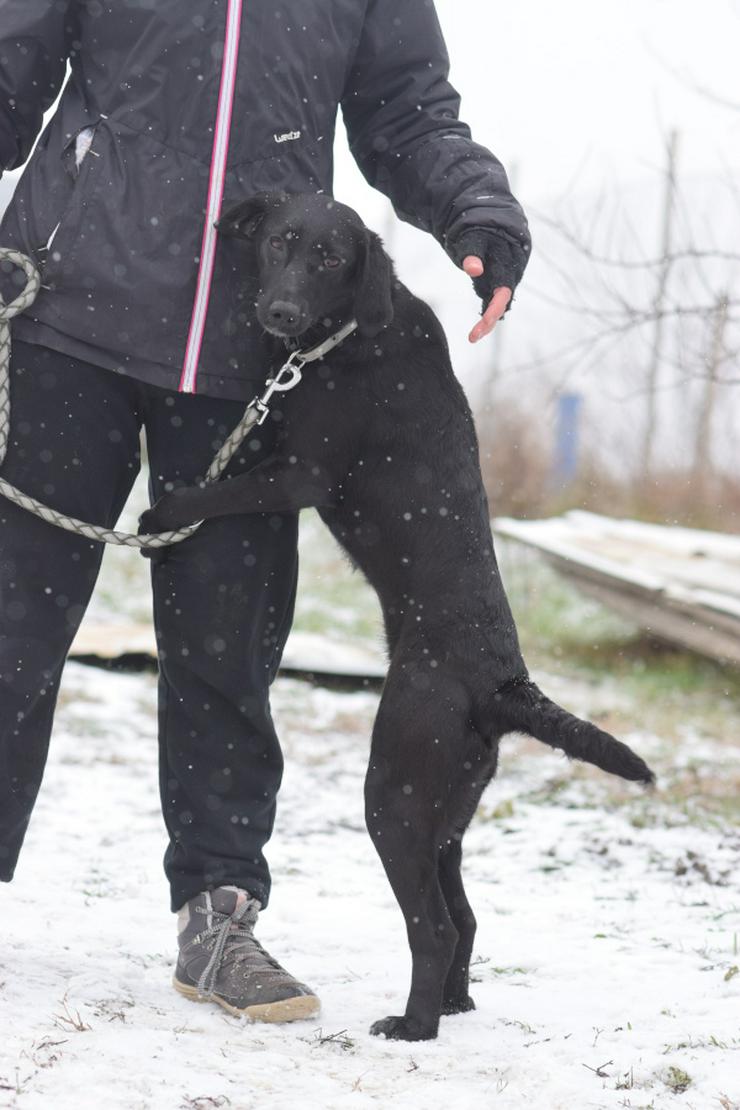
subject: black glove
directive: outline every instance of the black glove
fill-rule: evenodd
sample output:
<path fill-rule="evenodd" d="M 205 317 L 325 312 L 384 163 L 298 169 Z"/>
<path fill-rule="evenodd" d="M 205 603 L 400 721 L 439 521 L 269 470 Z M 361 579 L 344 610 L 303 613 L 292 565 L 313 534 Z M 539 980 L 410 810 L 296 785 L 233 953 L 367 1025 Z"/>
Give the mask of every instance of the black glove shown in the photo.
<path fill-rule="evenodd" d="M 472 228 L 462 234 L 453 247 L 453 258 L 459 267 L 467 257 L 472 255 L 481 259 L 484 265 L 484 270 L 481 276 L 472 279 L 475 291 L 482 301 L 482 314 L 486 311 L 493 297 L 494 290 L 505 285 L 514 292 L 522 277 L 529 259 L 529 249 L 504 232 L 480 228 Z"/>

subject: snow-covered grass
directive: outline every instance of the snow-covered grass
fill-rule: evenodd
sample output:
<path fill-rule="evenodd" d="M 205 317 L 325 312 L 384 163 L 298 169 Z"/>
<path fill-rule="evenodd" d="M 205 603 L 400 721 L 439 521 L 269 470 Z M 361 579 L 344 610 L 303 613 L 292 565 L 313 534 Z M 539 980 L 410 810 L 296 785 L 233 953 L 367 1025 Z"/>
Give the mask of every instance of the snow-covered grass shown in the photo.
<path fill-rule="evenodd" d="M 258 925 L 261 938 L 289 968 L 315 986 L 324 1001 L 321 1019 L 282 1027 L 250 1025 L 181 998 L 168 985 L 175 959 L 175 931 L 160 861 L 166 843 L 156 788 L 155 679 L 150 675 L 114 675 L 70 663 L 65 674 L 47 775 L 13 886 L 0 888 L 4 927 L 0 956 L 0 1105 L 39 1110 L 102 1106 L 132 1110 L 373 1107 L 532 1110 L 740 1107 L 740 837 L 737 818 L 740 754 L 734 743 L 738 704 L 738 679 L 706 664 L 666 662 L 600 611 L 572 596 L 568 604 L 542 569 L 505 558 L 504 566 L 528 656 L 543 687 L 567 706 L 617 730 L 659 771 L 659 789 L 653 795 L 560 759 L 533 742 L 507 738 L 499 770 L 466 839 L 466 884 L 479 921 L 472 990 L 478 1011 L 444 1019 L 436 1043 L 394 1044 L 368 1036 L 373 1019 L 403 1010 L 410 964 L 402 919 L 363 826 L 362 786 L 376 694 L 332 692 L 280 677 L 274 687 L 274 709 L 286 756 L 286 773 L 270 855 L 275 883 L 271 906 Z M 309 522 L 304 539 L 304 574 L 298 622 L 337 639 L 379 634 L 374 600 Z M 148 611 L 147 566 L 129 552 L 111 552 L 92 616 L 102 620 L 121 604 Z M 658 677 L 665 666 L 683 679 Z"/>
<path fill-rule="evenodd" d="M 380 1042 L 366 1032 L 372 1020 L 403 1007 L 410 968 L 402 920 L 362 824 L 362 783 L 375 694 L 335 693 L 279 678 L 273 699 L 288 766 L 271 853 L 275 882 L 273 902 L 260 924 L 261 937 L 290 967 L 314 985 L 324 1001 L 321 1019 L 279 1028 L 243 1024 L 217 1009 L 182 1000 L 168 985 L 175 957 L 174 924 L 159 863 L 165 840 L 156 791 L 155 678 L 115 675 L 68 665 L 50 765 L 15 884 L 2 890 L 0 1105 L 27 1108 L 119 1107 L 164 1110 L 186 1107 L 398 1107 L 609 1108 L 737 1105 L 740 1028 L 738 1003 L 740 910 L 739 831 L 634 821 L 648 799 L 619 804 L 607 779 L 587 770 L 576 775 L 556 757 L 514 739 L 506 741 L 500 776 L 490 789 L 466 840 L 466 875 L 479 922 L 474 971 L 477 1012 L 443 1020 L 438 1042 L 412 1045 Z M 661 742 L 636 733 L 629 738 L 651 759 Z"/>

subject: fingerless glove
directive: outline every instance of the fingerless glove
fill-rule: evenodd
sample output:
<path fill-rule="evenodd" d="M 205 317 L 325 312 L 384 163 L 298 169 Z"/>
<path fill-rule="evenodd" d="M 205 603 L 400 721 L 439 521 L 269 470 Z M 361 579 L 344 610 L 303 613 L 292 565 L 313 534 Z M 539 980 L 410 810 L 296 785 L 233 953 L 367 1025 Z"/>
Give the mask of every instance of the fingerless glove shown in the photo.
<path fill-rule="evenodd" d="M 472 279 L 475 291 L 482 301 L 482 314 L 487 310 L 496 289 L 504 285 L 514 291 L 521 280 L 529 259 L 529 249 L 515 240 L 504 232 L 479 228 L 473 228 L 463 233 L 454 246 L 454 259 L 460 267 L 465 258 L 472 255 L 480 258 L 485 266 L 481 276 Z"/>

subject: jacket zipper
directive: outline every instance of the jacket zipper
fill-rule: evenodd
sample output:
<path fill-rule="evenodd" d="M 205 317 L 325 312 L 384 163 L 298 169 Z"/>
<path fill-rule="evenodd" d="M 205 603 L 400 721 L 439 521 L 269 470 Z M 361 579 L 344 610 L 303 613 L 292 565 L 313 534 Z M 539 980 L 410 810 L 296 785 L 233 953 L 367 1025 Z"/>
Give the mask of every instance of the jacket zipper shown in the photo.
<path fill-rule="evenodd" d="M 221 214 L 239 53 L 242 9 L 242 0 L 228 0 L 224 53 L 213 146 L 207 203 L 195 297 L 179 387 L 180 392 L 195 393 L 197 374 L 209 306 L 218 234 L 213 224 Z"/>

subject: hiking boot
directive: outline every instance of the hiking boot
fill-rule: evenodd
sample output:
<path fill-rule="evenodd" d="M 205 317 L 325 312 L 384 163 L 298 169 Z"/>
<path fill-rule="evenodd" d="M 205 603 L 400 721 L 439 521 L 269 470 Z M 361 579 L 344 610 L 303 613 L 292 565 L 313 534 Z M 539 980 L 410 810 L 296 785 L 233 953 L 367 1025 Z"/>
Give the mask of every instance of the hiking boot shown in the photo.
<path fill-rule="evenodd" d="M 203 892 L 188 902 L 179 912 L 179 956 L 173 980 L 174 989 L 191 1000 L 215 1002 L 234 1015 L 265 1022 L 288 1022 L 314 1016 L 320 1009 L 320 1001 L 310 989 L 293 978 L 255 939 L 253 931 L 261 904 L 245 891 L 232 887 L 222 887 L 215 890 Z"/>

